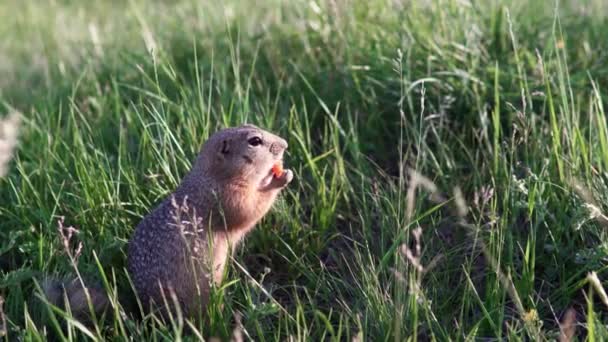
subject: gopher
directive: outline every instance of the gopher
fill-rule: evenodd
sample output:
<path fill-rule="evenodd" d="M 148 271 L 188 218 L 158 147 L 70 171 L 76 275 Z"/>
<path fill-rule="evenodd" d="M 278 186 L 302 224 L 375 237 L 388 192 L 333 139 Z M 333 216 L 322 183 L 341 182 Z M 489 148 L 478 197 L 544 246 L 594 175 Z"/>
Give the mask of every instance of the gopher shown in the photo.
<path fill-rule="evenodd" d="M 158 308 L 174 308 L 175 303 L 187 315 L 192 315 L 202 308 L 206 308 L 211 280 L 217 285 L 221 282 L 226 262 L 230 252 L 269 210 L 279 193 L 293 178 L 293 172 L 287 169 L 279 173 L 274 171 L 276 165 L 282 165 L 283 154 L 289 145 L 284 139 L 252 125 L 245 125 L 240 127 L 228 128 L 215 133 L 205 143 L 192 169 L 183 179 L 176 190 L 165 199 L 137 225 L 134 235 L 128 244 L 128 269 L 136 290 L 142 303 Z"/>
<path fill-rule="evenodd" d="M 145 309 L 156 311 L 162 315 L 174 314 L 178 309 L 189 318 L 205 312 L 211 283 L 220 284 L 228 257 L 241 240 L 270 209 L 277 196 L 293 179 L 293 171 L 282 168 L 283 155 L 288 146 L 287 142 L 280 137 L 252 125 L 244 125 L 221 130 L 213 134 L 204 144 L 192 168 L 175 190 L 138 224 L 127 248 L 128 260 L 127 268 L 138 296 Z M 92 309 L 97 313 L 104 311 L 109 302 L 104 292 L 76 280 L 69 282 L 47 282 L 43 287 L 45 293 L 52 303 L 59 305 L 64 292 L 72 310 L 79 317 L 86 317 L 90 310 L 85 294 L 85 288 L 92 298 Z"/>

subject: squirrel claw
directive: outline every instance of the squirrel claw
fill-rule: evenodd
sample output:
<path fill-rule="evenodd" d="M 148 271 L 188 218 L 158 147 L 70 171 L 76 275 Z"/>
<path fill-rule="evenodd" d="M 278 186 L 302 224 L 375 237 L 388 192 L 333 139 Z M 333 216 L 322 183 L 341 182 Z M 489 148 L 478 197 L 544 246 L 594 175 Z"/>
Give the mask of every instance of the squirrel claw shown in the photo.
<path fill-rule="evenodd" d="M 285 169 L 280 177 L 273 177 L 272 182 L 269 184 L 268 189 L 279 189 L 283 188 L 292 181 L 294 176 L 292 170 L 286 169 Z"/>

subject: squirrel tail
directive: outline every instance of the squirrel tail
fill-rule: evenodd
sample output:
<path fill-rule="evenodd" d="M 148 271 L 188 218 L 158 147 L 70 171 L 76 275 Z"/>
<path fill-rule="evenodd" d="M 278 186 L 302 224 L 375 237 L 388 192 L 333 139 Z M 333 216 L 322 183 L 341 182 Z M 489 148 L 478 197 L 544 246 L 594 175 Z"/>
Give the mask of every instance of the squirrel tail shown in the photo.
<path fill-rule="evenodd" d="M 80 320 L 87 320 L 91 318 L 91 308 L 96 318 L 104 313 L 109 305 L 109 300 L 107 294 L 102 288 L 86 285 L 78 278 L 63 280 L 48 278 L 41 283 L 42 291 L 47 298 L 48 302 L 62 309 L 66 310 L 66 304 L 68 305 L 73 317 Z"/>

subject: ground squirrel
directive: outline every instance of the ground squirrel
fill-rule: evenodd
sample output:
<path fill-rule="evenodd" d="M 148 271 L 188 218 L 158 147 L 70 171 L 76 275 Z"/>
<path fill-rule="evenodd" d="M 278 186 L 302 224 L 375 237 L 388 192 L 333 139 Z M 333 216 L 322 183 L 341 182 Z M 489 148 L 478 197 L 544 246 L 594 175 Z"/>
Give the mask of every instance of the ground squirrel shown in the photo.
<path fill-rule="evenodd" d="M 279 193 L 293 178 L 292 170 L 276 173 L 276 164 L 282 165 L 283 154 L 288 145 L 284 139 L 252 125 L 246 125 L 217 131 L 205 143 L 192 169 L 183 179 L 176 190 L 139 223 L 133 236 L 128 245 L 128 270 L 140 299 L 145 306 L 154 301 L 156 308 L 171 306 L 175 298 L 182 311 L 189 315 L 206 306 L 209 292 L 210 281 L 220 283 L 229 253 L 268 211 Z"/>
<path fill-rule="evenodd" d="M 128 271 L 140 300 L 146 309 L 157 309 L 162 314 L 175 312 L 175 298 L 181 311 L 189 317 L 204 312 L 208 298 L 211 280 L 217 284 L 221 282 L 225 264 L 231 251 L 240 241 L 269 210 L 279 192 L 294 178 L 291 170 L 282 170 L 283 155 L 288 146 L 286 140 L 252 125 L 245 125 L 217 131 L 205 142 L 191 170 L 184 178 L 174 192 L 168 196 L 149 214 L 142 219 L 128 245 Z M 66 282 L 47 282 L 43 288 L 51 303 L 60 304 L 63 291 L 75 316 L 86 319 L 90 311 L 82 284 L 78 279 Z M 108 304 L 108 300 L 103 291 L 85 285 L 92 299 L 92 308 L 99 314 Z"/>

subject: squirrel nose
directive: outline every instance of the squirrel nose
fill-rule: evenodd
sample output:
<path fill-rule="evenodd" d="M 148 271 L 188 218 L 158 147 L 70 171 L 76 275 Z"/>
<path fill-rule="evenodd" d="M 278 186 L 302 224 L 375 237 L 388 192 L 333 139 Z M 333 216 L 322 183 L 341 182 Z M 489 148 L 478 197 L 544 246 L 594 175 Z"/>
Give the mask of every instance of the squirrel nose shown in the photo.
<path fill-rule="evenodd" d="M 270 147 L 270 152 L 275 155 L 277 155 L 281 153 L 286 149 L 287 149 L 288 145 L 286 141 L 282 139 L 278 139 L 278 140 L 272 143 Z"/>

